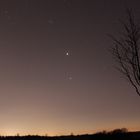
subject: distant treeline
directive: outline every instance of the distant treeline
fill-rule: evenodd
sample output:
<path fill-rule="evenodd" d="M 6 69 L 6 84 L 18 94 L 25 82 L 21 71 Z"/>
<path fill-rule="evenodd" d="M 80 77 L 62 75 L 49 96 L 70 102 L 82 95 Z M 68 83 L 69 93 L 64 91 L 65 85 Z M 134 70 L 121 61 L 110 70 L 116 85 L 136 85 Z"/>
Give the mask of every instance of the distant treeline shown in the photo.
<path fill-rule="evenodd" d="M 90 134 L 80 135 L 76 135 L 60 136 L 52 136 L 54 137 L 46 136 L 37 136 L 39 135 L 34 136 L 30 135 L 26 136 L 18 136 L 20 135 L 14 136 L 0 136 L 0 140 L 140 140 L 140 131 L 138 132 L 127 132 L 127 129 L 115 129 L 115 130 L 108 132 L 105 131 L 99 132 L 95 134 Z"/>

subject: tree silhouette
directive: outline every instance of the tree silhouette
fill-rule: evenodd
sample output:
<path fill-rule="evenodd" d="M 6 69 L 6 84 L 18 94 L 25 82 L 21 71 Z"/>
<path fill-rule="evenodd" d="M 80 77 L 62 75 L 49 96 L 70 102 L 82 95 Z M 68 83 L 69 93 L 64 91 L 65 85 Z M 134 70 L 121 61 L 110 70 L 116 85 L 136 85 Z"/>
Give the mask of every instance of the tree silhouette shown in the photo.
<path fill-rule="evenodd" d="M 111 36 L 112 39 L 114 44 L 112 47 L 111 52 L 117 62 L 117 68 L 131 84 L 135 89 L 136 93 L 140 96 L 140 43 L 140 28 L 138 24 L 136 23 L 132 10 L 128 9 L 127 10 L 127 21 L 125 22 L 121 22 L 123 29 L 122 33 L 121 33 L 119 38 L 117 38 L 113 36 Z"/>

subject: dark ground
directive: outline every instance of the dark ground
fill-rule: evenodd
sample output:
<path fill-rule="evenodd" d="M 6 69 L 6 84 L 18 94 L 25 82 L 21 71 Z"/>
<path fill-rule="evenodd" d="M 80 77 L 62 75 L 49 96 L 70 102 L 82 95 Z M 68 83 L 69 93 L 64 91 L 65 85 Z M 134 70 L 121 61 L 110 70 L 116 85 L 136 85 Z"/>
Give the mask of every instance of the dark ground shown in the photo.
<path fill-rule="evenodd" d="M 117 129 L 117 130 L 109 132 L 105 132 L 105 131 L 94 134 L 87 135 L 89 134 L 82 135 L 78 135 L 74 136 L 76 135 L 62 136 L 52 136 L 54 137 L 46 136 L 29 136 L 31 135 L 25 136 L 2 136 L 1 135 L 0 140 L 140 140 L 140 131 L 138 132 L 125 132 L 119 129 Z"/>

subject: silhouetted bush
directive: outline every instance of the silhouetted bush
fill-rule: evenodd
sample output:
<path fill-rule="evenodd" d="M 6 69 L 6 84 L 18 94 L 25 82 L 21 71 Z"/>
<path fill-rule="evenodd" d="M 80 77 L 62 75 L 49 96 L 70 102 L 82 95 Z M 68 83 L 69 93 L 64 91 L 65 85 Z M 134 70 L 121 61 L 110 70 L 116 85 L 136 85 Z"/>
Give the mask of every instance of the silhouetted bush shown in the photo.
<path fill-rule="evenodd" d="M 126 133 L 129 131 L 125 128 L 120 128 L 122 129 L 115 129 L 109 133 L 115 134 L 119 134 Z"/>

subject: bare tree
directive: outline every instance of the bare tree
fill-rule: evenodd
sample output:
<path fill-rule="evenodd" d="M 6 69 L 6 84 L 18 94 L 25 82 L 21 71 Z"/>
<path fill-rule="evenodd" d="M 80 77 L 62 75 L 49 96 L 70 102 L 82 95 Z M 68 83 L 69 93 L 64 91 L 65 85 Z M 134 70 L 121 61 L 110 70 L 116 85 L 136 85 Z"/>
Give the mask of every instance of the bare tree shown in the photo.
<path fill-rule="evenodd" d="M 139 25 L 135 22 L 135 19 L 132 10 L 128 9 L 127 12 L 127 21 L 125 22 L 121 22 L 123 26 L 123 30 L 119 38 L 115 38 L 114 36 L 111 36 L 112 40 L 113 40 L 114 44 L 112 47 L 111 52 L 117 62 L 117 68 L 131 84 L 135 89 L 136 93 L 140 96 L 140 43 L 140 29 Z"/>

